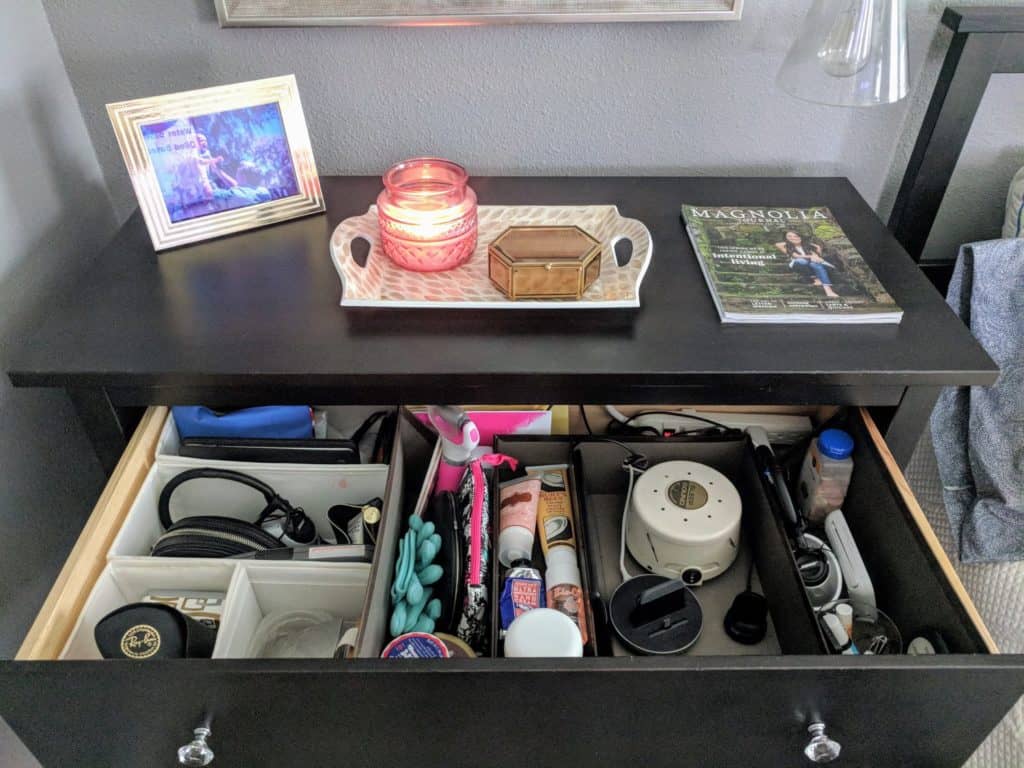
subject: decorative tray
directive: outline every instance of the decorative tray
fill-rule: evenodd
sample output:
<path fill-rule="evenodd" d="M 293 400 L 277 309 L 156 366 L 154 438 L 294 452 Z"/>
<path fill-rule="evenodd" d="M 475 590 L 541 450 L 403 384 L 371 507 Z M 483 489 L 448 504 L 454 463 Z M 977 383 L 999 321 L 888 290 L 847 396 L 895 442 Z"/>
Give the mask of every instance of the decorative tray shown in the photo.
<path fill-rule="evenodd" d="M 346 219 L 337 226 L 331 238 L 331 256 L 342 283 L 341 306 L 380 307 L 428 307 L 525 309 L 532 308 L 607 308 L 638 307 L 640 286 L 651 260 L 652 248 L 650 233 L 641 221 L 622 217 L 614 205 L 584 206 L 479 206 L 478 211 L 478 240 L 474 254 L 467 263 L 450 271 L 426 273 L 405 270 L 392 263 L 380 247 L 377 208 L 373 206 L 364 214 Z M 491 283 L 488 274 L 487 246 L 511 225 L 577 225 L 602 243 L 601 275 L 580 299 L 510 300 Z M 621 267 L 616 257 L 616 245 L 624 238 L 632 243 L 631 254 Z M 361 238 L 371 245 L 365 260 L 353 256 L 353 242 Z"/>

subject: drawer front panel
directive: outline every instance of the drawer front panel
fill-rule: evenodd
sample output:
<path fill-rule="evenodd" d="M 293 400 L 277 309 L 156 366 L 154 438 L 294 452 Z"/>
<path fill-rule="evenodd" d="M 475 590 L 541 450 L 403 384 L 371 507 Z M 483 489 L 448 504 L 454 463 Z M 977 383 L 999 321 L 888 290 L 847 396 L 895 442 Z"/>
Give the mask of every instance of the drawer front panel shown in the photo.
<path fill-rule="evenodd" d="M 212 713 L 214 767 L 267 765 L 434 766 L 448 768 L 521 765 L 525 755 L 532 766 L 612 765 L 741 767 L 803 765 L 808 723 L 820 720 L 843 749 L 838 766 L 918 765 L 936 768 L 959 766 L 1017 698 L 1023 673 L 1009 658 L 975 657 L 938 668 L 927 660 L 870 661 L 843 669 L 825 659 L 796 658 L 721 663 L 689 659 L 669 665 L 645 658 L 627 667 L 593 659 L 568 672 L 549 662 L 354 662 L 343 670 L 330 662 L 259 664 L 251 662 L 160 662 L 143 665 L 103 662 L 0 664 L 3 716 L 45 766 L 86 765 L 124 766 L 172 764 L 176 748 L 187 742 L 204 711 Z"/>

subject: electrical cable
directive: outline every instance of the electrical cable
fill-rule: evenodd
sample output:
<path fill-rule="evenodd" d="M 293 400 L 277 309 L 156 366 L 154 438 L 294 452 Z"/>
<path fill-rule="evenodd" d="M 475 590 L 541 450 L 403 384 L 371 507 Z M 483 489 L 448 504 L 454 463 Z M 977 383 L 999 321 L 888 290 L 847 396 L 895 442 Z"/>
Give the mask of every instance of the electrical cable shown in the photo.
<path fill-rule="evenodd" d="M 627 569 L 625 557 L 626 551 L 626 536 L 628 517 L 635 480 L 637 474 L 643 474 L 643 471 L 638 471 L 636 467 L 628 463 L 625 466 L 629 474 L 628 487 L 620 530 L 619 568 L 623 581 L 628 581 L 632 576 Z"/>
<path fill-rule="evenodd" d="M 588 434 L 589 436 L 594 434 L 588 419 L 584 405 L 578 405 L 579 411 Z"/>
<path fill-rule="evenodd" d="M 605 405 L 605 410 L 612 418 L 621 423 L 628 421 L 628 417 L 612 405 Z"/>
<path fill-rule="evenodd" d="M 659 415 L 690 419 L 713 426 L 725 431 L 739 431 L 734 428 L 712 419 L 694 414 L 661 410 L 653 410 L 638 413 L 621 421 L 617 419 L 624 427 L 629 427 L 634 420 L 646 416 L 654 416 Z"/>
<path fill-rule="evenodd" d="M 625 564 L 626 538 L 626 533 L 629 510 L 636 477 L 648 469 L 648 459 L 624 443 L 615 439 L 606 437 L 594 437 L 590 442 L 602 442 L 617 445 L 629 454 L 623 461 L 622 466 L 629 474 L 627 493 L 620 530 L 619 565 L 620 573 L 624 581 L 628 580 L 632 577 Z M 578 450 L 582 443 L 576 442 L 573 447 L 574 451 Z"/>

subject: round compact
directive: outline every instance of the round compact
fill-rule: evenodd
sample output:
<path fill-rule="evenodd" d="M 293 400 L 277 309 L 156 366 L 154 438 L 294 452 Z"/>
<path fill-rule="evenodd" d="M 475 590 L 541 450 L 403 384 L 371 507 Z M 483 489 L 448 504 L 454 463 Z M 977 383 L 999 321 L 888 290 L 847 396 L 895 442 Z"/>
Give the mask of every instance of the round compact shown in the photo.
<path fill-rule="evenodd" d="M 444 633 L 439 632 L 434 635 L 445 645 L 449 652 L 450 658 L 477 658 L 477 654 L 473 651 L 471 647 L 458 637 Z"/>
<path fill-rule="evenodd" d="M 381 658 L 390 659 L 429 658 L 450 658 L 450 653 L 444 642 L 434 635 L 428 633 L 410 632 L 397 637 L 388 644 L 381 653 Z"/>
<path fill-rule="evenodd" d="M 579 629 L 573 620 L 559 611 L 547 608 L 536 608 L 520 615 L 510 625 L 504 640 L 504 656 L 511 658 L 527 658 L 581 657 L 583 653 L 582 639 Z"/>
<path fill-rule="evenodd" d="M 626 535 L 628 551 L 641 566 L 652 573 L 669 578 L 682 578 L 689 585 L 694 586 L 719 575 L 729 568 L 738 554 L 742 505 L 739 493 L 731 481 L 720 472 L 706 465 L 689 461 L 668 461 L 653 466 L 638 477 L 632 493 Z"/>

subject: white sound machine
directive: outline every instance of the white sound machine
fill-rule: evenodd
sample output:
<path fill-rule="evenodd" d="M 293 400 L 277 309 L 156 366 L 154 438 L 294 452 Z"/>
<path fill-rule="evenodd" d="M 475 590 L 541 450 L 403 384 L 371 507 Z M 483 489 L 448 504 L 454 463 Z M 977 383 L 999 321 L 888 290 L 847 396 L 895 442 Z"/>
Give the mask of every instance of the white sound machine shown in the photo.
<path fill-rule="evenodd" d="M 733 563 L 738 553 L 742 507 L 740 495 L 733 483 L 722 473 L 704 464 L 678 460 L 653 465 L 636 479 L 631 498 L 626 533 L 626 544 L 631 555 L 646 571 L 670 578 L 681 578 L 687 585 L 697 585 L 726 571 Z"/>

